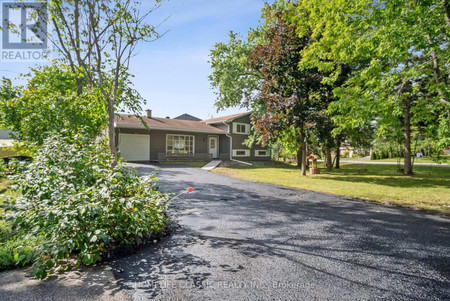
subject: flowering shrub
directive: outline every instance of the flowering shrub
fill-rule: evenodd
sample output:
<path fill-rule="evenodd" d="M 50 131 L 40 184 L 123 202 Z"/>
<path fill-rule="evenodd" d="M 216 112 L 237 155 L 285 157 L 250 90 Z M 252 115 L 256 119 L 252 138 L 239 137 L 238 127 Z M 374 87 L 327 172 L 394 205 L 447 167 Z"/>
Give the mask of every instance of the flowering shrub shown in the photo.
<path fill-rule="evenodd" d="M 38 237 L 44 242 L 34 251 L 38 256 L 28 256 L 29 252 L 18 252 L 15 259 L 20 263 L 34 258 L 32 274 L 43 280 L 50 272 L 63 271 L 74 266 L 94 264 L 117 246 L 138 244 L 152 236 L 164 231 L 169 222 L 166 212 L 168 197 L 159 192 L 155 185 L 156 177 L 140 177 L 137 172 L 128 170 L 121 164 L 115 165 L 105 143 L 99 143 L 81 134 L 72 138 L 56 135 L 49 137 L 35 155 L 34 160 L 20 173 L 13 177 L 14 185 L 11 187 L 22 194 L 11 201 L 8 215 L 16 227 L 29 235 L 25 238 Z"/>

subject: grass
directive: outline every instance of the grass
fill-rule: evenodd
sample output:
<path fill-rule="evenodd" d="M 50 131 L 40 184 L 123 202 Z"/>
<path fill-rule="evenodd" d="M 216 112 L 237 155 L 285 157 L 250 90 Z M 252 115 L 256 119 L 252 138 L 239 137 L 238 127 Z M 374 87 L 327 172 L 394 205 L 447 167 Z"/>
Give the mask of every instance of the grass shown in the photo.
<path fill-rule="evenodd" d="M 10 181 L 6 180 L 4 180 L 0 179 L 0 191 L 4 190 L 5 189 L 11 184 Z"/>
<path fill-rule="evenodd" d="M 202 167 L 209 163 L 209 161 L 169 161 L 165 162 L 161 162 L 161 164 L 174 165 L 189 165 L 189 166 L 201 168 Z"/>
<path fill-rule="evenodd" d="M 25 239 L 23 235 L 12 229 L 10 222 L 1 219 L 4 212 L 3 206 L 5 201 L 8 196 L 13 195 L 12 191 L 8 190 L 8 186 L 12 183 L 9 181 L 0 179 L 0 271 L 5 270 L 16 268 L 23 266 L 23 264 L 17 264 L 15 257 L 18 249 L 22 249 L 22 252 L 31 253 L 33 248 L 40 243 L 35 239 Z"/>
<path fill-rule="evenodd" d="M 397 172 L 396 166 L 386 165 L 368 165 L 343 163 L 340 170 L 327 171 L 322 169 L 320 175 L 302 177 L 298 168 L 291 165 L 276 162 L 256 163 L 252 166 L 246 166 L 233 164 L 215 169 L 214 172 L 246 180 L 274 184 L 294 188 L 321 192 L 354 198 L 358 198 L 382 203 L 432 211 L 446 214 L 450 214 L 450 168 L 436 167 L 415 166 L 413 176 L 407 176 Z"/>
<path fill-rule="evenodd" d="M 5 150 L 5 149 L 0 147 L 0 158 L 11 156 L 13 156 L 17 154 L 13 151 Z"/>
<path fill-rule="evenodd" d="M 428 157 L 424 157 L 420 158 L 415 158 L 414 163 L 436 163 L 432 158 Z M 392 162 L 396 163 L 397 162 L 397 158 L 389 158 L 385 159 L 375 160 L 370 160 L 370 162 Z M 446 160 L 441 164 L 445 165 L 449 165 L 450 159 L 450 155 L 442 155 L 441 157 Z M 402 158 L 400 158 L 400 163 L 403 164 L 404 159 Z"/>

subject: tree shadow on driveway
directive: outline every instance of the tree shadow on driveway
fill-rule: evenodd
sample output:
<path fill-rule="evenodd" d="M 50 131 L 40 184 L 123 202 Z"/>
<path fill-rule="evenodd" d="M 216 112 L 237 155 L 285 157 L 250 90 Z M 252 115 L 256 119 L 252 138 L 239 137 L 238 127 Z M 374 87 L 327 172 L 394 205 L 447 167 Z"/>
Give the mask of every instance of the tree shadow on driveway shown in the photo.
<path fill-rule="evenodd" d="M 171 214 L 180 225 L 180 229 L 156 245 L 140 250 L 136 254 L 115 261 L 116 276 L 122 279 L 122 287 L 138 295 L 164 300 L 227 299 L 228 290 L 205 286 L 208 281 L 227 279 L 251 280 L 256 278 L 261 282 L 284 281 L 299 281 L 310 286 L 291 289 L 296 296 L 323 299 L 334 297 L 340 299 L 445 300 L 450 296 L 450 223 L 448 219 L 419 212 L 306 191 L 295 190 L 271 185 L 242 181 L 203 171 L 172 168 L 161 170 L 161 190 L 177 193 L 192 185 L 195 193 L 186 195 L 172 201 Z M 256 288 L 245 292 L 233 291 L 235 299 L 253 298 L 263 300 L 284 296 L 286 300 L 296 300 L 289 292 L 263 291 Z"/>

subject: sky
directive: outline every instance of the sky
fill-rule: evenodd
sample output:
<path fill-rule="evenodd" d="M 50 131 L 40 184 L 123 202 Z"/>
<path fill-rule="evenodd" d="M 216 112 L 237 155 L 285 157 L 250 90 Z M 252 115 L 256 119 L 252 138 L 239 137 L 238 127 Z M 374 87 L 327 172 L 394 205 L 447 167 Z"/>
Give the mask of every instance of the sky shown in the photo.
<path fill-rule="evenodd" d="M 187 113 L 203 119 L 244 112 L 245 110 L 237 108 L 233 108 L 218 112 L 214 107 L 215 97 L 214 92 L 210 86 L 208 76 L 211 72 L 209 62 L 209 53 L 215 43 L 227 41 L 230 30 L 241 33 L 245 36 L 249 29 L 258 25 L 265 0 L 170 0 L 163 3 L 161 7 L 149 15 L 148 23 L 155 25 L 167 20 L 159 26 L 159 33 L 167 33 L 155 42 L 140 44 L 137 49 L 136 56 L 131 60 L 130 71 L 136 76 L 133 80 L 134 87 L 148 103 L 142 106 L 143 110 L 151 109 L 154 117 L 174 117 Z M 0 77 L 4 76 L 14 78 L 27 71 L 32 65 L 24 63 L 0 63 Z M 143 0 L 142 11 L 153 8 L 154 1 Z"/>

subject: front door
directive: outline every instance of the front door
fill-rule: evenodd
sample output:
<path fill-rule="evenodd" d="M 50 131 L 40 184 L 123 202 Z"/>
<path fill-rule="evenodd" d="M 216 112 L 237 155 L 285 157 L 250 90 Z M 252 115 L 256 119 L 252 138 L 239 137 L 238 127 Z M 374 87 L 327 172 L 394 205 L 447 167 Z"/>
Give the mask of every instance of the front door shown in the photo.
<path fill-rule="evenodd" d="M 219 141 L 218 137 L 209 137 L 209 152 L 212 156 L 213 159 L 215 159 L 219 157 L 219 153 L 218 148 Z"/>

